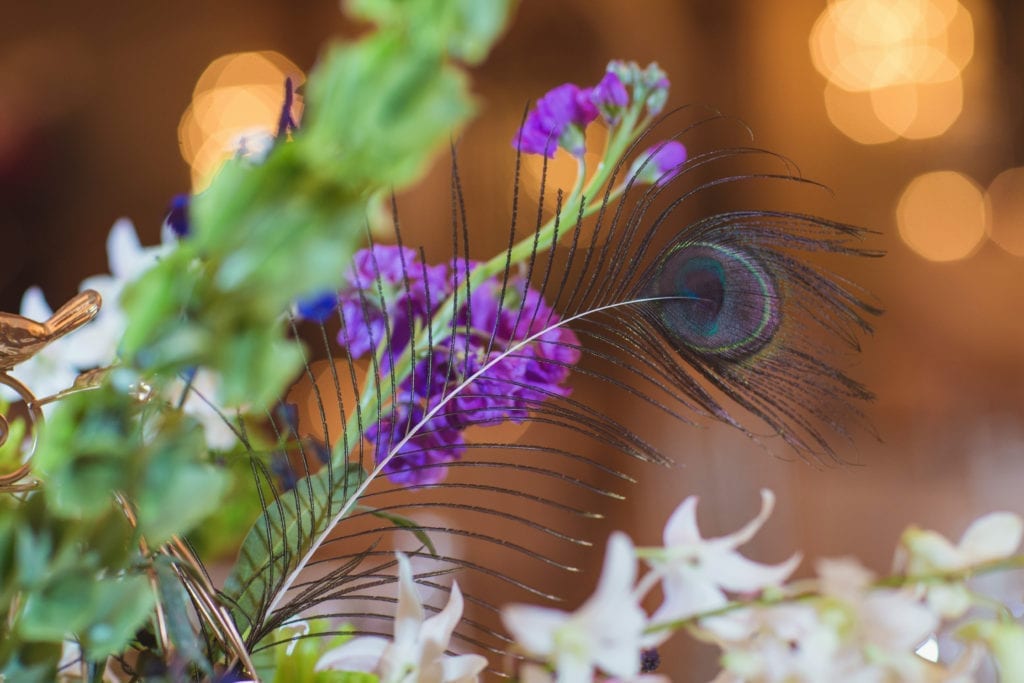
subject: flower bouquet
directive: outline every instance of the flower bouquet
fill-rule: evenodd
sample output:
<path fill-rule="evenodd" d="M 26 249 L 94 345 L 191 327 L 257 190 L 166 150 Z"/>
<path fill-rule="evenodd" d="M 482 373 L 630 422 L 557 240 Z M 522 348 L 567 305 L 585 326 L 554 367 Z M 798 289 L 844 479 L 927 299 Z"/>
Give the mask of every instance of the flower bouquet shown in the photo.
<path fill-rule="evenodd" d="M 669 107 L 669 77 L 658 67 L 613 60 L 592 85 L 563 84 L 540 96 L 510 136 L 516 175 L 506 250 L 478 255 L 461 190 L 455 135 L 475 111 L 465 67 L 483 61 L 510 16 L 512 2 L 352 0 L 346 10 L 376 27 L 358 40 L 330 47 L 304 87 L 304 114 L 295 114 L 293 84 L 283 83 L 279 126 L 267 144 L 239 146 L 206 190 L 173 199 L 161 246 L 143 248 L 130 223 L 119 221 L 108 237 L 110 273 L 83 280 L 80 294 L 54 311 L 37 288 L 26 292 L 20 314 L 0 314 L 0 382 L 9 390 L 3 426 L 0 532 L 0 677 L 10 681 L 468 681 L 499 674 L 525 681 L 659 680 L 682 633 L 720 649 L 721 681 L 967 681 L 994 663 L 1004 681 L 1024 680 L 1024 631 L 1011 614 L 967 585 L 974 574 L 1018 567 L 1022 520 L 1006 512 L 982 517 L 956 543 L 914 527 L 902 536 L 892 574 L 878 577 L 852 559 L 819 561 L 816 578 L 794 579 L 801 557 L 766 566 L 739 553 L 770 516 L 775 496 L 765 489 L 758 517 L 731 535 L 705 539 L 696 523 L 697 498 L 686 497 L 666 523 L 660 545 L 638 545 L 621 531 L 611 535 L 593 595 L 575 610 L 551 606 L 585 542 L 570 524 L 600 516 L 582 503 L 623 497 L 600 481 L 629 479 L 599 450 L 664 465 L 671 458 L 587 395 L 606 391 L 679 420 L 719 419 L 759 439 L 748 420 L 766 427 L 806 460 L 842 460 L 835 444 L 871 393 L 834 366 L 832 349 L 854 343 L 878 312 L 856 288 L 814 264 L 812 254 L 871 257 L 861 229 L 801 213 L 745 208 L 687 219 L 693 197 L 745 182 L 803 183 L 778 156 L 745 144 L 703 150 L 703 133 L 714 123 L 743 128 L 708 107 Z M 442 260 L 403 242 L 397 192 L 415 182 L 445 148 L 451 158 L 451 246 Z M 519 164 L 531 154 L 544 164 L 535 206 L 519 194 Z M 577 165 L 571 187 L 550 189 L 547 163 L 561 154 Z M 391 213 L 385 240 L 378 218 Z M 764 166 L 736 173 L 737 162 Z"/>

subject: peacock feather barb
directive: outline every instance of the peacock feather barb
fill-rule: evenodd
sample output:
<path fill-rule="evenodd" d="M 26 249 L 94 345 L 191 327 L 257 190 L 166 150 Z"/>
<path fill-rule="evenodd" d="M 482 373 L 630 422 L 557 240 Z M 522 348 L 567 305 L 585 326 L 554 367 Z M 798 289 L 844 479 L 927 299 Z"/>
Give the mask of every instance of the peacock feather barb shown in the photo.
<path fill-rule="evenodd" d="M 566 558 L 566 547 L 588 546 L 583 520 L 599 517 L 606 500 L 624 497 L 617 489 L 631 480 L 608 452 L 617 451 L 641 460 L 667 464 L 671 459 L 609 406 L 624 400 L 690 423 L 702 417 L 731 423 L 759 441 L 765 424 L 799 456 L 816 462 L 843 459 L 837 442 L 871 394 L 835 366 L 842 345 L 856 348 L 858 335 L 870 332 L 870 318 L 880 311 L 823 264 L 836 257 L 880 255 L 862 246 L 866 230 L 797 212 L 718 207 L 740 202 L 750 184 L 813 186 L 779 156 L 743 145 L 692 154 L 676 138 L 698 140 L 712 126 L 730 121 L 719 114 L 691 106 L 643 124 L 648 131 L 621 143 L 619 161 L 545 205 L 547 176 L 544 163 L 536 219 L 526 232 L 518 222 L 526 214 L 519 191 L 522 152 L 552 153 L 551 140 L 572 154 L 580 128 L 597 115 L 638 126 L 637 109 L 628 109 L 613 82 L 592 111 L 578 102 L 579 90 L 558 93 L 546 105 L 546 118 L 526 119 L 517 156 L 508 249 L 486 261 L 475 261 L 459 165 L 453 152 L 451 258 L 431 265 L 423 251 L 404 246 L 394 201 L 394 245 L 373 245 L 358 253 L 340 291 L 319 294 L 299 303 L 294 330 L 309 343 L 299 409 L 269 417 L 281 439 L 298 446 L 271 469 L 252 459 L 265 510 L 247 538 L 222 595 L 249 647 L 256 652 L 275 645 L 275 631 L 312 612 L 353 625 L 359 633 L 388 634 L 391 602 L 380 586 L 394 581 L 394 547 L 412 556 L 418 582 L 442 596 L 447 583 L 437 577 L 457 572 L 469 614 L 456 634 L 467 646 L 503 653 L 508 641 L 497 624 L 498 603 L 527 596 L 557 601 L 556 578 L 579 570 Z M 658 112 L 661 71 L 644 71 L 647 116 Z M 671 139 L 636 153 L 653 134 L 647 125 L 675 126 Z M 509 435 L 509 425 L 532 423 L 537 429 Z M 581 378 L 586 390 L 570 386 L 570 376 Z M 548 126 L 560 111 L 565 126 Z"/>

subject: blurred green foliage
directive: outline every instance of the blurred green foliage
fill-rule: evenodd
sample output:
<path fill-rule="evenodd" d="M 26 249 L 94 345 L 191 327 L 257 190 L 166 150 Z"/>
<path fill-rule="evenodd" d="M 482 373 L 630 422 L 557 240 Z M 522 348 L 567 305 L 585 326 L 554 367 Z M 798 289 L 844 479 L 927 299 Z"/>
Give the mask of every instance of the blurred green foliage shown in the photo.
<path fill-rule="evenodd" d="M 157 655 L 172 647 L 202 674 L 211 672 L 205 643 L 195 636 L 185 599 L 170 558 L 160 552 L 160 545 L 199 526 L 218 528 L 208 520 L 229 495 L 253 501 L 253 487 L 234 482 L 241 469 L 210 460 L 200 425 L 174 408 L 155 409 L 135 396 L 149 386 L 158 397 L 162 387 L 196 366 L 212 370 L 222 378 L 220 404 L 260 413 L 280 398 L 302 363 L 301 347 L 286 332 L 287 311 L 297 298 L 340 285 L 342 274 L 365 235 L 370 197 L 412 184 L 475 110 L 465 73 L 452 60 L 475 63 L 484 58 L 512 11 L 512 1 L 358 0 L 346 4 L 354 16 L 377 23 L 379 29 L 356 42 L 332 47 L 307 80 L 305 120 L 288 143 L 280 139 L 264 160 L 238 158 L 228 163 L 206 191 L 192 199 L 192 235 L 126 290 L 122 303 L 130 322 L 121 347 L 121 365 L 99 389 L 69 396 L 44 426 L 33 468 L 43 487 L 27 496 L 0 498 L 0 607 L 8 618 L 0 622 L 0 674 L 13 681 L 53 680 L 63 640 L 78 639 L 88 660 L 97 661 L 130 647 L 140 631 L 152 630 L 154 604 L 161 603 L 172 643 L 155 645 Z M 355 681 L 352 674 L 312 672 L 323 642 L 301 640 L 287 656 L 277 655 L 278 681 Z M 340 488 L 354 472 L 333 480 L 317 479 L 317 506 L 328 512 L 336 506 Z M 284 538 L 301 546 L 330 516 L 298 508 L 292 512 L 297 530 L 305 514 L 314 528 Z M 273 549 L 261 545 L 254 528 L 247 543 L 249 563 L 270 562 Z"/>

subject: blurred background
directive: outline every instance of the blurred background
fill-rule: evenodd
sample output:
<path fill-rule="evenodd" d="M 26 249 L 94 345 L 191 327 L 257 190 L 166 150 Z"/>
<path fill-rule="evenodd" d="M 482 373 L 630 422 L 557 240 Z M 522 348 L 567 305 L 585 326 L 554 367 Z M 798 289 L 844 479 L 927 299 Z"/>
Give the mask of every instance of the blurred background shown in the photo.
<path fill-rule="evenodd" d="M 640 484 L 626 491 L 632 504 L 609 506 L 609 520 L 584 532 L 600 545 L 610 528 L 626 528 L 640 544 L 657 543 L 665 517 L 685 495 L 699 494 L 701 527 L 711 536 L 733 531 L 757 512 L 759 488 L 772 487 L 780 497 L 775 515 L 747 553 L 762 561 L 780 561 L 799 548 L 807 558 L 853 553 L 884 573 L 901 530 L 913 521 L 957 537 L 972 518 L 996 508 L 1024 512 L 1024 46 L 1024 5 L 1014 0 L 794 0 L 647 0 L 642 3 L 588 0 L 527 0 L 490 59 L 473 73 L 482 112 L 460 140 L 460 162 L 478 257 L 504 246 L 508 219 L 514 158 L 509 142 L 528 102 L 560 82 L 596 83 L 610 58 L 659 62 L 673 82 L 670 104 L 705 103 L 748 124 L 756 145 L 786 154 L 803 173 L 831 189 L 785 194 L 786 206 L 878 230 L 867 246 L 887 250 L 887 258 L 843 264 L 843 274 L 871 291 L 887 310 L 861 352 L 843 364 L 879 396 L 866 410 L 879 439 L 863 434 L 839 448 L 849 467 L 810 465 L 760 448 L 735 431 L 714 425 L 699 430 L 665 421 L 644 432 L 678 462 L 669 472 L 625 462 Z M 54 306 L 73 295 L 84 277 L 107 270 L 104 240 L 113 220 L 125 215 L 134 221 L 144 244 L 155 244 L 172 195 L 202 187 L 228 148 L 275 125 L 285 75 L 301 81 L 328 39 L 357 35 L 361 27 L 345 22 L 335 1 L 181 1 L 164 6 L 119 0 L 96 5 L 66 2 L 6 3 L 0 41 L 0 310 L 17 311 L 23 290 L 38 283 Z M 420 187 L 400 197 L 407 243 L 423 242 L 434 259 L 448 256 L 448 161 L 442 159 Z M 674 681 L 708 680 L 716 669 L 707 652 L 675 640 L 661 654 Z M 593 587 L 594 574 L 565 586 L 579 599 Z M 750 205 L 766 200 L 763 190 L 737 199 Z M 538 168 L 526 165 L 523 186 L 536 181 Z"/>

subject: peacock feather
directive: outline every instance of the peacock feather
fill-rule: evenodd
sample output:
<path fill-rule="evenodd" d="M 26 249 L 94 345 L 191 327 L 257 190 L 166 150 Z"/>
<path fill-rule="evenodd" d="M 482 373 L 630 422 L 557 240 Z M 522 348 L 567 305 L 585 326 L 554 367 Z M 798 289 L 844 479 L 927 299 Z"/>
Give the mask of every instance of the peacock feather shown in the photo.
<path fill-rule="evenodd" d="M 472 608 L 457 635 L 468 646 L 499 654 L 508 643 L 497 624 L 498 599 L 559 600 L 557 585 L 578 571 L 568 550 L 589 545 L 583 520 L 592 519 L 632 481 L 619 465 L 598 454 L 614 451 L 663 465 L 672 459 L 593 397 L 607 392 L 686 422 L 708 418 L 732 424 L 756 440 L 765 424 L 798 456 L 815 462 L 842 459 L 836 444 L 871 393 L 835 367 L 836 345 L 852 347 L 879 311 L 856 288 L 813 263 L 814 256 L 878 256 L 862 246 L 865 230 L 813 216 L 776 210 L 730 210 L 688 220 L 689 208 L 709 193 L 754 183 L 814 185 L 794 174 L 785 158 L 743 145 L 695 154 L 645 183 L 658 154 L 641 154 L 637 164 L 612 168 L 605 191 L 594 198 L 557 190 L 553 218 L 545 220 L 546 165 L 541 176 L 538 206 L 524 206 L 518 153 L 507 249 L 487 262 L 475 261 L 457 154 L 453 148 L 451 170 L 451 257 L 441 264 L 429 264 L 422 250 L 404 246 L 397 200 L 392 200 L 393 245 L 375 244 L 357 253 L 342 289 L 302 302 L 291 326 L 307 347 L 304 376 L 292 394 L 306 403 L 267 416 L 280 442 L 293 444 L 271 467 L 252 457 L 264 509 L 221 596 L 254 654 L 277 645 L 291 623 L 313 614 L 331 618 L 323 634 L 345 625 L 361 633 L 389 635 L 393 600 L 382 587 L 394 580 L 396 547 L 414 556 L 418 582 L 444 599 L 447 573 L 456 575 Z M 671 126 L 689 142 L 726 118 L 715 112 L 686 107 L 652 125 Z M 567 382 L 572 373 L 588 382 L 589 392 L 572 391 Z M 722 174 L 739 163 L 768 169 Z M 537 216 L 527 231 L 517 224 L 522 215 Z M 642 134 L 623 158 L 640 149 Z"/>

